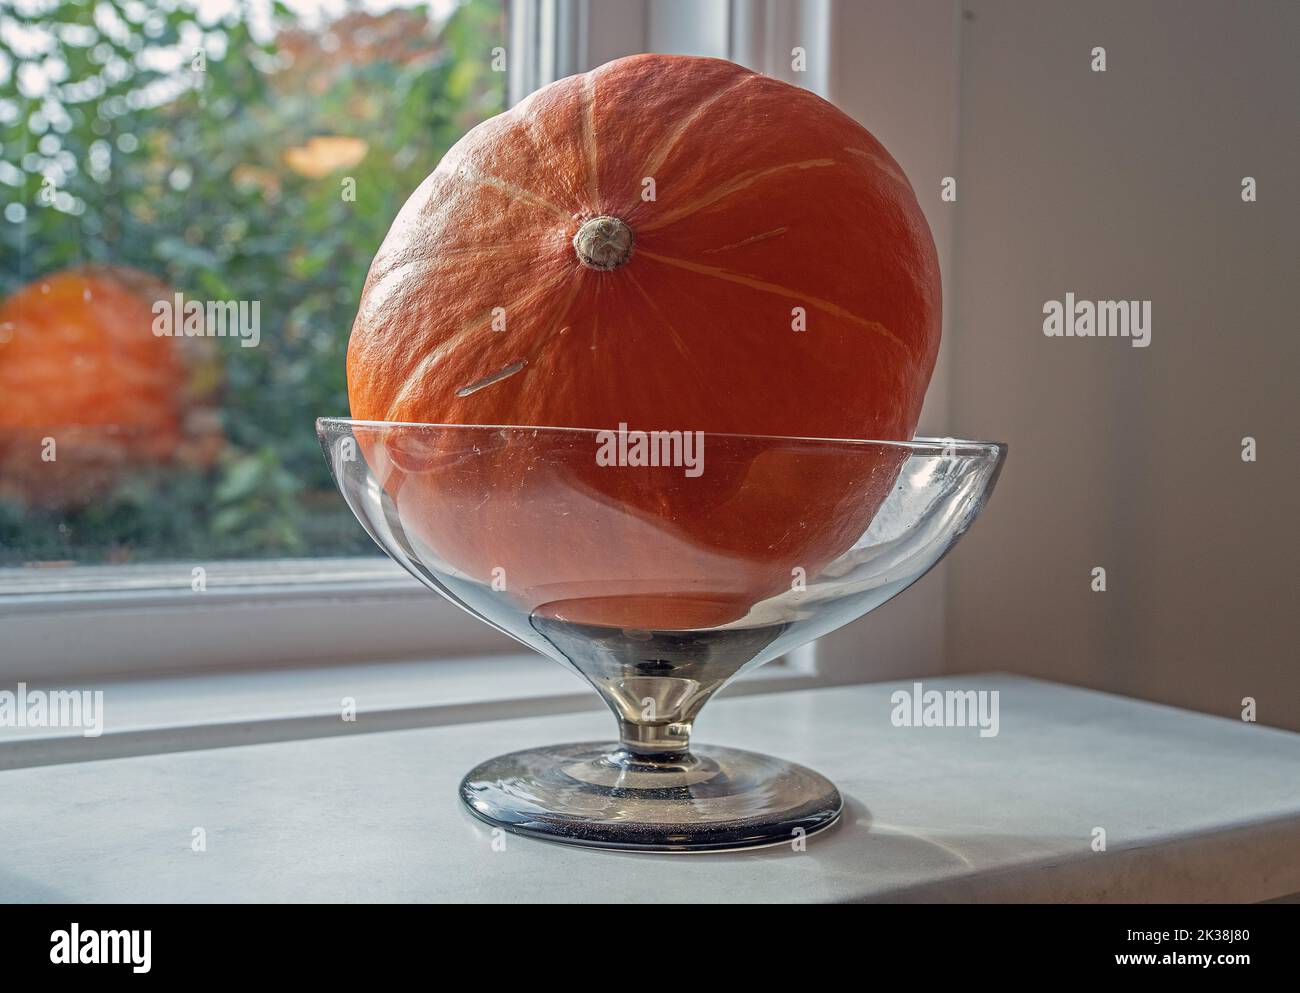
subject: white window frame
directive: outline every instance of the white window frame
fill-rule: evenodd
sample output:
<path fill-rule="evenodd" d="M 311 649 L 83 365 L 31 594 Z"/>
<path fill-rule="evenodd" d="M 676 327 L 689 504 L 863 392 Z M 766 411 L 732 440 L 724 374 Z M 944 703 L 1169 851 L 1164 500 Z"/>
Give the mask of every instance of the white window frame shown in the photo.
<path fill-rule="evenodd" d="M 53 682 L 103 676 L 143 676 L 175 672 L 520 652 L 519 645 L 427 589 L 389 559 L 360 557 L 222 562 L 178 562 L 149 565 L 3 569 L 0 578 L 0 685 L 21 680 Z"/>
<path fill-rule="evenodd" d="M 564 76 L 586 71 L 612 59 L 640 52 L 701 55 L 728 59 L 827 96 L 831 84 L 832 28 L 839 0 L 508 0 L 511 49 L 518 61 L 512 66 L 507 98 L 512 105 L 537 88 Z M 805 72 L 793 71 L 791 50 L 797 46 L 806 50 L 808 66 Z"/>
<path fill-rule="evenodd" d="M 522 647 L 426 589 L 385 558 L 216 563 L 186 562 L 149 566 L 0 570 L 0 683 L 252 667 L 519 653 Z M 876 121 L 866 121 L 913 175 L 909 154 L 956 158 L 955 108 L 961 17 L 959 0 L 929 0 L 927 17 L 894 17 L 887 6 L 818 0 L 509 0 L 508 94 L 512 104 L 539 85 L 641 50 L 722 56 L 819 92 L 862 119 L 861 94 L 887 84 L 895 94 L 909 92 L 905 76 L 918 61 L 925 86 L 923 103 L 903 109 L 908 124 L 900 133 L 882 134 Z M 795 674 L 825 683 L 943 672 L 946 579 L 942 565 L 903 599 L 789 658 L 773 688 Z M 947 387 L 942 358 L 925 409 L 942 434 Z M 950 257 L 951 232 L 945 221 L 931 216 L 944 265 Z M 792 72 L 790 51 L 799 45 L 807 52 L 808 72 Z M 888 47 L 864 59 L 860 39 L 879 36 Z M 206 589 L 194 590 L 193 569 L 205 568 Z M 888 49 L 902 53 L 889 62 Z"/>

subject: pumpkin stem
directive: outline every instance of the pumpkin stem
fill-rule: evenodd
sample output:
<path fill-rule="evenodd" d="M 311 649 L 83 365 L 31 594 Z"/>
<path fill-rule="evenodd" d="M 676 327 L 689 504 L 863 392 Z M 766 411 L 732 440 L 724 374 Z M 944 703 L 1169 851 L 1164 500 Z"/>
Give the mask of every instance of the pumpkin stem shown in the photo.
<path fill-rule="evenodd" d="M 627 224 L 618 218 L 606 215 L 601 215 L 589 219 L 580 226 L 572 241 L 578 259 L 585 266 L 601 271 L 610 271 L 626 263 L 632 253 L 633 235 Z"/>

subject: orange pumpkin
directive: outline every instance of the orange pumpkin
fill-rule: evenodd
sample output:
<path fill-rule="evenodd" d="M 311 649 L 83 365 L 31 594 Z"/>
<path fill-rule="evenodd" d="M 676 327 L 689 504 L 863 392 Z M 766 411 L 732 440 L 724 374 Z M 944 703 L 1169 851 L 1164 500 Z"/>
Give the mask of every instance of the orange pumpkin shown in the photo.
<path fill-rule="evenodd" d="M 633 56 L 552 84 L 466 135 L 407 201 L 373 262 L 348 349 L 348 384 L 353 417 L 370 420 L 547 426 L 910 440 L 938 351 L 941 316 L 940 278 L 933 241 L 915 195 L 897 163 L 863 127 L 810 92 L 713 58 Z M 845 536 L 873 514 L 894 478 L 829 461 L 810 479 L 806 457 L 757 450 L 749 461 L 707 470 L 689 486 L 667 469 L 662 483 L 685 502 L 666 508 L 664 491 L 592 461 L 575 484 L 628 512 L 667 522 L 685 541 L 743 564 L 744 589 L 721 593 L 722 613 L 788 584 L 791 562 L 812 571 L 844 549 Z M 578 574 L 665 576 L 663 557 L 610 539 L 588 542 L 582 520 L 537 534 L 510 523 L 529 496 L 517 459 L 485 459 L 474 482 L 396 461 L 390 490 L 418 480 L 430 540 L 456 566 L 478 577 L 514 565 L 514 593 L 544 586 L 558 552 Z M 706 587 L 719 567 L 672 569 L 674 583 Z M 660 628 L 713 615 L 685 607 L 660 613 Z M 583 608 L 591 623 L 626 621 L 634 609 Z M 478 488 L 493 495 L 474 515 L 448 519 Z M 772 546 L 796 515 L 800 537 Z M 852 522 L 843 521 L 845 499 L 862 510 Z"/>
<path fill-rule="evenodd" d="M 45 276 L 15 292 L 0 304 L 0 462 L 4 493 L 51 506 L 74 505 L 92 500 L 136 465 L 166 463 L 177 459 L 207 465 L 223 443 L 215 410 L 211 405 L 218 375 L 205 340 L 154 336 L 153 303 L 173 299 L 165 285 L 148 275 L 122 267 L 82 267 Z"/>

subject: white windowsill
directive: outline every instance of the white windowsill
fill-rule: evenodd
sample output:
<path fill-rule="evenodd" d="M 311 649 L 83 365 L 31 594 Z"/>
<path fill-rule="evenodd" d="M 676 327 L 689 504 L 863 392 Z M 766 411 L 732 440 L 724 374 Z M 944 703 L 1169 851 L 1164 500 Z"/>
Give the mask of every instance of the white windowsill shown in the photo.
<path fill-rule="evenodd" d="M 449 725 L 535 715 L 598 711 L 604 707 L 596 693 L 579 678 L 541 655 L 521 654 L 256 670 L 239 670 L 74 683 L 28 683 L 28 690 L 104 691 L 104 731 L 99 737 L 86 737 L 80 728 L 0 726 L 0 770 L 140 755 Z M 727 696 L 771 692 L 817 685 L 816 676 L 774 663 L 749 673 L 723 691 Z M 354 701 L 355 721 L 343 720 L 344 698 Z M 13 683 L 0 688 L 16 693 Z"/>
<path fill-rule="evenodd" d="M 19 901 L 483 901 L 686 902 L 891 901 L 1250 901 L 1278 899 L 1300 889 L 1300 735 L 1023 678 L 966 676 L 927 682 L 927 688 L 996 689 L 1001 695 L 999 736 L 980 740 L 973 728 L 897 728 L 890 721 L 892 691 L 912 683 L 837 687 L 718 701 L 705 711 L 700 738 L 774 753 L 812 766 L 835 781 L 848 802 L 841 825 L 807 839 L 806 852 L 781 848 L 689 857 L 602 853 L 509 836 L 504 843 L 460 806 L 455 785 L 472 764 L 510 749 L 609 736 L 609 715 L 593 712 L 488 721 L 310 741 L 283 741 L 4 771 L 5 817 L 0 819 L 0 851 L 4 851 L 4 899 Z M 1106 830 L 1106 851 L 1092 847 L 1096 826 Z M 190 847 L 197 827 L 203 830 L 205 850 Z M 322 676 L 322 696 L 340 688 Z"/>

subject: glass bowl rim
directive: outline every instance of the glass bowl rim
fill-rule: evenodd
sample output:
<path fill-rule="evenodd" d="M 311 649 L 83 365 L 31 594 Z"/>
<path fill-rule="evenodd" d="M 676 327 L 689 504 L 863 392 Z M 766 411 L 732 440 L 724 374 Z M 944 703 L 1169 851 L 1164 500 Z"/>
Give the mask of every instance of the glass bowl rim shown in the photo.
<path fill-rule="evenodd" d="M 703 432 L 705 438 L 743 439 L 808 444 L 834 444 L 864 446 L 887 446 L 907 450 L 915 455 L 935 454 L 945 456 L 961 455 L 1004 456 L 1008 449 L 1007 443 L 943 437 L 916 437 L 911 441 L 850 438 L 816 437 L 710 432 Z M 618 428 L 589 428 L 510 424 L 464 424 L 370 420 L 344 417 L 318 417 L 315 422 L 318 433 L 333 428 L 351 427 L 427 429 L 466 429 L 547 432 L 595 435 Z M 629 429 L 629 433 L 640 430 L 646 432 L 663 429 Z"/>

